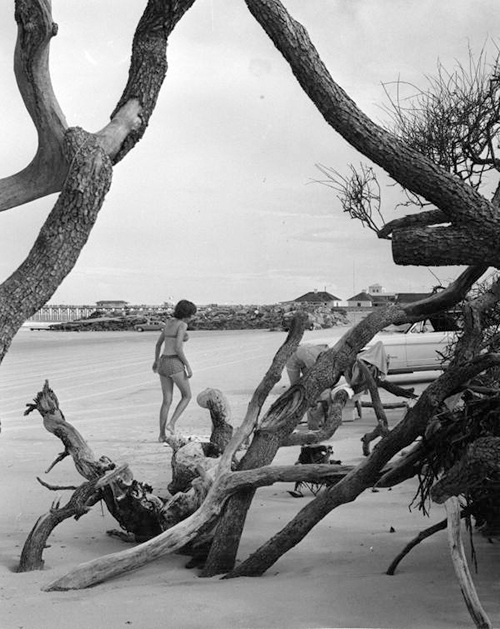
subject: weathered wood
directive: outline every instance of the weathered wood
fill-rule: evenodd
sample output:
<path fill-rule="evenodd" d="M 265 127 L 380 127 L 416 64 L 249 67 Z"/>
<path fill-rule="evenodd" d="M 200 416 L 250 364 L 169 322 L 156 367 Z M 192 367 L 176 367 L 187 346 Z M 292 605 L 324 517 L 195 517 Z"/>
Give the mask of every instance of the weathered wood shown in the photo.
<path fill-rule="evenodd" d="M 229 403 L 225 395 L 219 389 L 207 388 L 197 396 L 197 401 L 200 406 L 209 410 L 212 424 L 212 430 L 208 441 L 194 440 L 190 437 L 177 434 L 167 433 L 166 441 L 173 450 L 171 461 L 172 479 L 167 488 L 171 494 L 188 491 L 193 480 L 199 476 L 198 468 L 208 471 L 216 467 L 222 454 L 233 436 L 233 428 L 231 424 L 231 411 Z"/>
<path fill-rule="evenodd" d="M 399 323 L 413 321 L 450 306 L 465 295 L 474 281 L 482 274 L 483 269 L 469 268 L 452 284 L 446 289 L 435 295 L 415 303 L 394 305 L 378 309 L 369 315 L 358 325 L 347 332 L 334 347 L 322 354 L 313 366 L 295 385 L 291 387 L 271 406 L 240 465 L 241 469 L 248 469 L 271 462 L 280 446 L 298 424 L 308 406 L 317 399 L 323 391 L 334 386 L 340 377 L 355 359 L 358 353 L 376 333 L 391 323 Z M 235 564 L 237 549 L 245 518 L 253 496 L 252 492 L 242 493 L 229 499 L 223 517 L 229 521 L 220 537 L 218 552 L 221 556 L 220 560 L 215 558 L 217 553 L 212 551 L 214 567 L 208 562 L 203 573 L 209 576 L 229 571 Z M 266 548 L 267 557 L 263 563 L 272 558 Z M 377 481 L 378 471 L 373 476 L 372 482 Z M 307 527 L 303 527 L 304 535 L 308 531 Z"/>
<path fill-rule="evenodd" d="M 205 471 L 213 470 L 218 466 L 220 453 L 214 454 L 216 456 L 207 456 L 205 446 L 210 445 L 197 441 L 191 441 L 174 450 L 171 459 L 172 478 L 168 486 L 168 491 L 172 494 L 188 491 L 191 485 L 193 480 L 199 477 L 201 468 Z"/>
<path fill-rule="evenodd" d="M 232 437 L 233 431 L 231 411 L 229 403 L 223 392 L 217 389 L 207 388 L 197 396 L 197 401 L 200 406 L 209 410 L 212 423 L 212 431 L 210 437 L 210 443 L 221 455 L 225 449 Z"/>
<path fill-rule="evenodd" d="M 218 493 L 230 470 L 234 455 L 254 430 L 261 408 L 273 386 L 279 381 L 284 365 L 300 342 L 307 320 L 307 314 L 299 313 L 294 319 L 286 340 L 275 356 L 270 367 L 254 393 L 248 407 L 246 415 L 241 425 L 235 432 L 218 465 L 216 478 L 200 508 L 185 519 L 156 537 L 153 544 L 148 543 L 148 549 L 144 554 L 142 546 L 129 552 L 127 558 L 117 557 L 105 558 L 92 565 L 76 569 L 65 578 L 54 583 L 49 588 L 84 587 L 124 571 L 132 570 L 164 553 L 177 550 L 212 528 L 223 506 L 226 496 L 223 501 Z M 184 514 L 183 494 L 177 494 L 174 501 L 168 504 L 170 509 L 177 505 L 177 501 L 181 502 L 180 509 Z M 202 480 L 197 478 L 193 483 L 193 492 Z M 221 500 L 221 504 L 217 504 L 217 500 Z"/>
<path fill-rule="evenodd" d="M 445 501 L 445 507 L 447 515 L 447 522 L 448 540 L 452 562 L 467 608 L 474 623 L 478 629 L 492 629 L 492 624 L 481 604 L 473 581 L 469 570 L 461 537 L 460 524 L 460 505 L 457 497 L 451 497 Z"/>
<path fill-rule="evenodd" d="M 362 449 L 364 456 L 368 456 L 370 453 L 370 442 L 376 438 L 386 436 L 389 432 L 388 422 L 380 396 L 378 392 L 377 385 L 371 372 L 363 360 L 357 360 L 357 362 L 366 382 L 368 390 L 369 390 L 377 420 L 377 425 L 371 432 L 367 433 L 361 438 L 362 444 Z"/>
<path fill-rule="evenodd" d="M 41 414 L 45 429 L 61 440 L 65 449 L 50 466 L 47 471 L 51 470 L 57 462 L 61 461 L 66 456 L 71 456 L 78 472 L 85 478 L 91 481 L 97 479 L 116 466 L 108 457 L 96 458 L 93 452 L 76 428 L 66 421 L 60 408 L 58 399 L 46 380 L 42 389 L 35 397 L 32 403 L 28 404 L 24 414 L 27 415 L 36 410 Z"/>
<path fill-rule="evenodd" d="M 201 576 L 207 577 L 226 572 L 234 564 L 247 513 L 256 490 L 249 489 L 231 497 L 223 508 L 222 515 L 218 523 L 208 557 Z M 240 429 L 241 437 L 235 443 L 235 447 L 244 443 L 255 430 L 258 418 L 263 404 L 275 384 L 280 380 L 282 372 L 287 361 L 299 345 L 308 321 L 307 313 L 297 313 L 292 320 L 288 335 L 285 342 L 276 354 L 269 369 L 255 391 L 249 404 L 245 418 Z M 261 439 L 260 431 L 256 430 L 249 449 L 238 465 L 239 470 L 251 469 L 271 462 L 278 447 L 278 443 L 264 444 L 263 448 L 269 453 L 260 459 L 252 459 L 252 452 L 256 449 L 261 451 L 261 447 L 254 445 Z M 306 411 L 306 405 L 302 404 L 296 412 L 297 416 L 296 424 Z M 225 452 L 226 462 L 226 469 L 229 464 L 228 456 Z M 231 457 L 236 453 L 234 448 Z"/>
<path fill-rule="evenodd" d="M 402 387 L 387 379 L 383 380 L 379 379 L 377 382 L 378 387 L 385 390 L 390 393 L 396 396 L 405 398 L 414 399 L 418 397 L 414 392 L 414 388 L 410 388 Z M 384 403 L 384 407 L 391 408 L 390 403 L 388 404 Z"/>
<path fill-rule="evenodd" d="M 44 427 L 62 441 L 65 449 L 49 467 L 47 472 L 66 456 L 71 456 L 76 469 L 88 482 L 77 488 L 69 501 L 64 507 L 54 506 L 49 513 L 39 518 L 24 545 L 21 558 L 20 570 L 39 569 L 43 566 L 42 553 L 49 535 L 58 524 L 69 517 L 83 515 L 91 504 L 103 498 L 110 512 L 123 529 L 132 533 L 137 541 L 151 538 L 161 532 L 164 527 L 162 516 L 164 502 L 152 494 L 149 486 L 135 480 L 127 464 L 118 467 L 106 456 L 102 456 L 98 459 L 76 428 L 66 421 L 60 408 L 57 397 L 46 380 L 43 388 L 29 405 L 24 414 L 28 414 L 36 410 L 42 415 Z"/>
<path fill-rule="evenodd" d="M 24 572 L 44 569 L 43 551 L 46 547 L 49 536 L 57 525 L 66 519 L 73 517 L 77 519 L 86 513 L 97 502 L 102 499 L 102 494 L 95 486 L 95 481 L 89 481 L 78 487 L 64 507 L 59 508 L 59 502 L 54 503 L 49 512 L 39 518 L 24 543 L 17 571 Z"/>
<path fill-rule="evenodd" d="M 38 146 L 37 151 L 31 163 L 18 173 L 0 180 L 0 211 L 6 210 L 61 190 L 68 168 L 63 146 L 64 135 L 68 125 L 55 96 L 51 81 L 49 67 L 49 54 L 51 38 L 57 35 L 57 26 L 52 19 L 50 2 L 34 0 L 16 3 L 15 17 L 18 27 L 18 37 L 14 55 L 14 69 L 19 91 L 38 134 Z"/>
<path fill-rule="evenodd" d="M 428 417 L 432 416 L 432 411 L 457 383 L 470 379 L 474 374 L 500 362 L 500 356 L 490 354 L 473 360 L 465 366 L 444 373 L 438 382 L 430 386 L 425 395 L 420 398 L 414 408 L 409 410 L 404 421 L 394 429 L 390 435 L 380 443 L 366 462 L 309 504 L 313 507 L 307 515 L 296 518 L 279 534 L 277 544 L 272 540 L 252 557 L 250 574 L 261 573 L 289 548 L 299 541 L 321 517 L 339 504 L 352 500 L 371 483 L 376 481 L 380 469 L 398 450 L 412 442 L 424 427 Z M 186 519 L 149 542 L 145 553 L 142 545 L 127 552 L 127 558 L 120 555 L 101 559 L 76 569 L 60 580 L 51 584 L 49 588 L 75 588 L 84 587 L 140 566 L 165 552 L 172 552 L 211 528 L 219 516 L 221 505 L 217 503 L 223 493 L 223 486 L 228 477 L 234 454 L 253 430 L 259 409 L 272 380 L 264 378 L 261 389 L 256 390 L 244 422 L 236 433 L 221 459 L 217 476 L 200 509 Z M 251 467 L 253 455 L 258 460 L 266 450 L 273 456 L 279 444 L 279 440 L 292 430 L 303 414 L 306 407 L 308 381 L 306 376 L 303 383 L 290 388 L 274 406 L 273 412 L 264 418 L 247 454 Z M 417 309 L 413 303 L 395 313 L 392 308 L 392 316 L 401 317 L 408 307 L 407 317 L 422 316 L 422 311 L 432 310 L 436 302 L 441 306 L 449 300 L 458 298 L 466 288 L 468 282 L 473 280 L 478 270 L 469 269 L 451 286 L 432 299 L 422 301 Z M 281 364 L 281 370 L 287 358 L 285 349 L 281 348 L 273 362 L 275 366 Z M 351 345 L 352 339 L 349 332 L 343 340 L 349 343 L 349 354 L 353 361 L 359 347 Z M 380 323 L 387 316 L 376 313 L 375 320 Z M 251 451 L 257 437 L 258 449 L 252 455 Z M 358 342 L 363 343 L 363 333 L 356 335 Z M 317 390 L 317 382 L 312 382 L 311 391 Z M 242 564 L 243 570 L 247 570 L 248 560 Z M 329 363 L 325 362 L 319 369 L 323 371 Z M 367 327 L 374 334 L 373 323 Z M 238 576 L 238 569 L 229 575 Z M 257 558 L 257 563 L 253 564 L 253 558 Z"/>
<path fill-rule="evenodd" d="M 390 403 L 384 402 L 382 407 L 386 410 L 400 409 L 404 409 L 408 408 L 408 403 L 406 402 L 398 402 Z M 374 408 L 374 404 L 372 402 L 364 401 L 362 402 L 361 403 L 361 407 L 364 408 Z"/>
<path fill-rule="evenodd" d="M 395 462 L 391 462 L 388 466 L 381 471 L 382 475 L 376 484 L 376 488 L 385 488 L 392 487 L 411 478 L 417 474 L 422 464 L 422 458 L 425 452 L 425 447 L 421 441 L 419 441 Z"/>
<path fill-rule="evenodd" d="M 230 578 L 244 576 L 257 576 L 264 573 L 282 555 L 301 541 L 306 534 L 331 510 L 343 504 L 355 500 L 358 495 L 377 481 L 380 471 L 397 452 L 411 444 L 423 431 L 428 422 L 442 402 L 459 384 L 469 380 L 475 375 L 486 369 L 500 364 L 500 354 L 492 354 L 478 357 L 465 365 L 456 365 L 445 372 L 424 391 L 414 406 L 408 410 L 404 417 L 390 432 L 387 436 L 378 443 L 370 455 L 350 473 L 336 485 L 326 489 L 304 507 L 283 529 L 223 578 Z"/>
<path fill-rule="evenodd" d="M 438 532 L 447 528 L 447 520 L 446 518 L 441 521 L 419 532 L 417 536 L 412 539 L 394 559 L 389 566 L 386 572 L 387 575 L 394 575 L 396 569 L 402 560 L 413 548 L 426 539 Z"/>
<path fill-rule="evenodd" d="M 47 591 L 85 588 L 113 577 L 136 569 L 167 553 L 171 553 L 181 549 L 187 544 L 213 527 L 227 497 L 241 488 L 252 488 L 265 486 L 278 482 L 323 482 L 329 480 L 336 483 L 351 470 L 351 466 L 331 465 L 294 465 L 292 466 L 268 466 L 257 469 L 227 473 L 217 476 L 210 488 L 200 508 L 188 517 L 154 538 L 133 548 L 93 560 L 79 566 L 42 589 Z M 198 479 L 193 486 L 203 480 Z"/>
<path fill-rule="evenodd" d="M 321 443 L 330 439 L 335 433 L 342 423 L 342 411 L 346 404 L 349 398 L 346 390 L 339 390 L 334 394 L 333 398 L 329 396 L 328 400 L 321 404 L 323 408 L 324 418 L 322 425 L 318 430 L 310 430 L 304 431 L 294 430 L 294 432 L 283 440 L 282 447 L 310 445 Z"/>

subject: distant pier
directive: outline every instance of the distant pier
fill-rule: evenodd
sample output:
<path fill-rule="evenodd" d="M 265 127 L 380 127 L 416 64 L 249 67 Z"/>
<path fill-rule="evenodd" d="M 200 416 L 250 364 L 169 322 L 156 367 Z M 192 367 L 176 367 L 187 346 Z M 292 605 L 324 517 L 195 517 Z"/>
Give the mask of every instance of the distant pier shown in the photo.
<path fill-rule="evenodd" d="M 38 322 L 65 322 L 79 319 L 86 318 L 97 310 L 105 316 L 111 316 L 119 314 L 145 314 L 150 315 L 165 310 L 165 306 L 155 305 L 146 305 L 128 306 L 121 308 L 96 306 L 95 304 L 91 305 L 53 305 L 47 304 L 31 317 L 29 321 Z"/>

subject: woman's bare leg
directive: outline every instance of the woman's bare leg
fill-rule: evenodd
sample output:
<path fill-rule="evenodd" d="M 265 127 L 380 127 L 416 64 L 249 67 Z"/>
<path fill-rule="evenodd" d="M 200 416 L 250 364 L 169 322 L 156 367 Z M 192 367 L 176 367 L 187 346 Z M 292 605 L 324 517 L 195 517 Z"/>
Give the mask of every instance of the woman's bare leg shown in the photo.
<path fill-rule="evenodd" d="M 167 426 L 168 429 L 174 432 L 175 428 L 175 424 L 180 416 L 188 405 L 192 397 L 189 380 L 185 372 L 181 372 L 172 375 L 171 378 L 178 388 L 181 394 L 181 398 Z"/>
<path fill-rule="evenodd" d="M 167 424 L 169 412 L 173 397 L 173 382 L 170 377 L 160 376 L 163 398 L 160 410 L 159 423 L 159 433 L 158 442 L 166 442 L 166 437 L 165 432 Z"/>

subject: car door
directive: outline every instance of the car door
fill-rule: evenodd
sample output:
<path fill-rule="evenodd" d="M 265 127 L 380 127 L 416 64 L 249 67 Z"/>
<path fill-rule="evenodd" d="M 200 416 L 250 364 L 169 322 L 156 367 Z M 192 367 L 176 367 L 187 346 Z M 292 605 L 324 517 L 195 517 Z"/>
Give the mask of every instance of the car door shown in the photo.
<path fill-rule="evenodd" d="M 389 363 L 388 373 L 398 373 L 408 371 L 407 362 L 406 334 L 402 332 L 390 332 L 385 331 L 375 336 L 373 340 L 369 345 L 378 340 L 382 341 Z"/>
<path fill-rule="evenodd" d="M 442 358 L 440 354 L 445 350 L 450 333 L 443 331 L 436 331 L 429 320 L 426 320 L 415 323 L 405 335 L 406 351 L 406 360 L 408 369 L 415 370 L 431 370 L 441 368 Z"/>

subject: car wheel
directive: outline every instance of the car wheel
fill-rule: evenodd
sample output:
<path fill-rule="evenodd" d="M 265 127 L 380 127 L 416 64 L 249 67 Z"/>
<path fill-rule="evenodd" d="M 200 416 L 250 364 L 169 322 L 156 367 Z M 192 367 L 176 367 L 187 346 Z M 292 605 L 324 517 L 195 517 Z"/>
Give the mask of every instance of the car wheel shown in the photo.
<path fill-rule="evenodd" d="M 136 327 L 136 331 L 141 332 L 145 331 L 144 330 L 142 327 Z"/>

